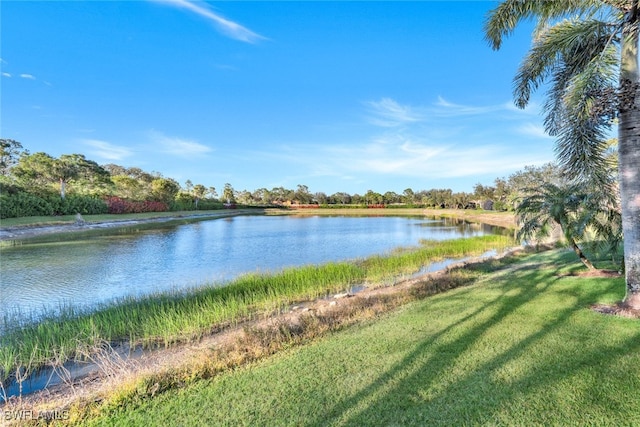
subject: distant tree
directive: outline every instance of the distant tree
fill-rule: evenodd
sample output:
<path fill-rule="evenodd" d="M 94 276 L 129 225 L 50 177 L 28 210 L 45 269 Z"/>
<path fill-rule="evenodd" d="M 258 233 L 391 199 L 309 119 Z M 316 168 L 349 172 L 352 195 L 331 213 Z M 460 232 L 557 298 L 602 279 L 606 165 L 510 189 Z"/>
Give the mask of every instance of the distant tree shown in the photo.
<path fill-rule="evenodd" d="M 495 195 L 495 188 L 491 186 L 483 186 L 482 184 L 478 183 L 474 186 L 474 191 L 473 196 L 480 199 L 493 199 Z"/>
<path fill-rule="evenodd" d="M 508 183 L 504 178 L 496 178 L 494 182 L 494 189 L 495 187 L 494 196 L 494 202 L 493 209 L 495 210 L 502 211 L 509 210 L 510 207 L 508 203 L 510 191 Z"/>
<path fill-rule="evenodd" d="M 313 197 L 315 201 L 319 204 L 327 204 L 329 200 L 329 197 L 323 192 L 316 192 Z"/>
<path fill-rule="evenodd" d="M 21 143 L 12 139 L 0 139 L 0 175 L 4 176 L 9 175 L 11 168 L 17 164 L 21 156 L 28 154 L 28 151 L 23 149 L 23 147 Z"/>
<path fill-rule="evenodd" d="M 460 209 L 465 209 L 471 206 L 471 198 L 472 198 L 470 194 L 465 192 L 458 192 L 453 194 L 452 192 L 449 204 L 451 208 Z"/>
<path fill-rule="evenodd" d="M 383 203 L 388 204 L 400 203 L 402 198 L 396 193 L 392 191 L 388 191 L 383 194 L 383 195 L 382 199 Z"/>
<path fill-rule="evenodd" d="M 406 188 L 403 192 L 403 198 L 404 203 L 408 204 L 412 205 L 411 204 L 415 203 L 416 199 L 416 196 L 414 192 L 411 188 Z"/>
<path fill-rule="evenodd" d="M 46 153 L 42 152 L 36 152 L 36 153 L 22 156 L 12 170 L 12 175 L 16 177 L 21 184 L 31 193 L 38 194 L 46 193 L 51 191 L 51 184 L 57 182 L 53 172 L 55 159 Z"/>
<path fill-rule="evenodd" d="M 174 201 L 176 196 L 180 192 L 180 187 L 179 183 L 172 179 L 168 178 L 155 178 L 151 183 L 151 194 L 154 200 L 163 202 L 169 205 Z"/>
<path fill-rule="evenodd" d="M 132 167 L 127 169 L 127 174 L 142 182 L 150 183 L 157 178 L 162 176 L 158 174 L 149 173 L 137 167 Z"/>
<path fill-rule="evenodd" d="M 200 184 L 195 184 L 197 185 L 194 185 L 191 191 L 195 199 L 195 205 L 196 211 L 198 208 L 199 200 L 205 197 L 206 193 L 207 193 L 207 189 L 204 185 Z"/>
<path fill-rule="evenodd" d="M 63 155 L 56 159 L 43 152 L 39 152 L 29 155 L 23 155 L 11 172 L 15 176 L 33 191 L 37 193 L 42 188 L 47 188 L 58 182 L 61 199 L 66 197 L 66 186 L 75 179 L 86 187 L 86 192 L 94 191 L 111 183 L 109 173 L 95 162 L 86 159 L 84 155 L 79 154 Z"/>
<path fill-rule="evenodd" d="M 296 190 L 294 194 L 294 200 L 301 204 L 307 204 L 311 203 L 313 197 L 309 191 L 308 187 L 305 185 L 298 185 Z"/>
<path fill-rule="evenodd" d="M 68 169 L 73 171 L 73 175 L 69 179 L 69 183 L 72 179 L 74 183 L 74 192 L 78 193 L 96 195 L 107 195 L 113 185 L 110 174 L 101 166 L 92 160 L 86 159 L 84 155 L 76 154 L 70 155 L 61 155 L 58 162 L 63 164 L 63 170 Z"/>
<path fill-rule="evenodd" d="M 210 186 L 207 193 L 212 199 L 216 199 L 218 196 L 218 194 L 215 187 L 211 186 Z"/>
<path fill-rule="evenodd" d="M 125 199 L 134 200 L 138 200 L 140 201 L 146 199 L 144 192 L 143 183 L 130 176 L 122 174 L 124 175 L 112 175 L 111 179 L 114 184 L 115 188 L 115 194 Z"/>
<path fill-rule="evenodd" d="M 425 206 L 430 206 L 428 194 L 426 190 L 420 190 L 414 193 L 414 202 L 417 203 L 421 204 Z"/>
<path fill-rule="evenodd" d="M 79 192 L 102 192 L 97 190 L 111 182 L 109 173 L 100 166 L 94 161 L 86 159 L 84 155 L 80 154 L 72 154 L 70 155 L 61 155 L 60 158 L 53 162 L 53 173 L 60 183 L 60 192 L 61 198 L 65 198 L 67 185 L 73 181 L 78 181 L 80 190 L 84 187 L 85 191 Z"/>
<path fill-rule="evenodd" d="M 246 190 L 241 190 L 236 192 L 235 196 L 237 201 L 238 202 L 245 205 L 253 205 L 255 201 L 253 197 L 251 192 L 245 189 Z"/>
<path fill-rule="evenodd" d="M 452 206 L 452 189 L 434 189 L 429 191 L 431 199 L 432 199 L 435 206 L 443 208 L 448 208 Z"/>
<path fill-rule="evenodd" d="M 372 190 L 368 190 L 364 197 L 365 199 L 366 204 L 381 204 L 383 201 L 383 196 L 379 193 L 375 192 Z"/>
<path fill-rule="evenodd" d="M 54 160 L 53 164 L 52 173 L 58 178 L 60 185 L 60 192 L 61 198 L 65 199 L 66 190 L 66 186 L 70 181 L 78 176 L 80 172 L 79 169 L 79 158 L 68 156 L 63 159 L 62 157 L 57 161 Z"/>
<path fill-rule="evenodd" d="M 260 203 L 264 204 L 268 204 L 272 203 L 272 195 L 270 191 L 265 188 L 261 188 L 256 190 L 252 193 L 252 198 Z"/>
<path fill-rule="evenodd" d="M 330 199 L 335 201 L 335 203 L 342 204 L 348 204 L 352 202 L 352 196 L 345 192 L 337 192 L 330 196 Z"/>
<path fill-rule="evenodd" d="M 272 199 L 273 197 L 273 202 L 278 203 L 282 203 L 294 200 L 295 194 L 293 190 L 287 189 L 283 187 L 274 187 L 271 191 Z"/>
<path fill-rule="evenodd" d="M 129 174 L 126 167 L 125 167 L 111 163 L 107 164 L 101 166 L 111 174 L 111 176 L 129 176 Z"/>
<path fill-rule="evenodd" d="M 193 195 L 189 193 L 184 190 L 179 190 L 176 194 L 173 199 L 177 204 L 177 208 L 180 210 L 191 210 L 194 202 Z"/>
<path fill-rule="evenodd" d="M 185 182 L 184 190 L 188 193 L 192 193 L 193 187 L 194 185 L 191 180 L 187 179 Z"/>
<path fill-rule="evenodd" d="M 222 196 L 223 200 L 227 203 L 234 203 L 236 202 L 235 195 L 235 191 L 231 185 L 230 183 L 226 183 L 225 182 Z"/>

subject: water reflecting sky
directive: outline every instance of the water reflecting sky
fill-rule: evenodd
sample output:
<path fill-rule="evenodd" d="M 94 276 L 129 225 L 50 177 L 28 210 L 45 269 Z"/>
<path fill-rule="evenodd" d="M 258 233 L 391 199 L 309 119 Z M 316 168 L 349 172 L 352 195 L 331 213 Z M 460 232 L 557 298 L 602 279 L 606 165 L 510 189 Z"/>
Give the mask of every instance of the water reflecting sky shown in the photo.
<path fill-rule="evenodd" d="M 54 310 L 65 304 L 87 308 L 124 296 L 138 296 L 160 291 L 182 289 L 214 282 L 223 283 L 243 273 L 273 271 L 288 267 L 359 258 L 387 252 L 395 248 L 418 245 L 421 239 L 443 240 L 491 233 L 491 227 L 424 218 L 397 217 L 238 216 L 230 218 L 194 222 L 188 224 L 103 230 L 86 234 L 69 234 L 5 244 L 0 248 L 0 306 L 7 312 L 29 313 Z"/>

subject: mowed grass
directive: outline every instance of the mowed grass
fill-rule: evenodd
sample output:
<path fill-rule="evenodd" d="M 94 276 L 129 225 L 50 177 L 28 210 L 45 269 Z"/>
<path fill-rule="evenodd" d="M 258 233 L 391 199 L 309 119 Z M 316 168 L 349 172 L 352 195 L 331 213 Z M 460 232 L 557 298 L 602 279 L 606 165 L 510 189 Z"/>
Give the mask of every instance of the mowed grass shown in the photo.
<path fill-rule="evenodd" d="M 480 254 L 491 249 L 502 249 L 513 244 L 512 239 L 506 236 L 489 235 L 478 237 L 437 242 L 424 242 L 420 247 L 357 261 L 332 263 L 287 269 L 271 274 L 247 274 L 225 285 L 214 284 L 186 292 L 167 293 L 138 298 L 127 298 L 93 311 L 67 309 L 62 314 L 48 316 L 38 322 L 20 326 L 18 320 L 6 319 L 7 328 L 0 336 L 0 382 L 26 369 L 34 370 L 47 365 L 57 367 L 60 363 L 73 358 L 104 342 L 115 343 L 126 341 L 133 346 L 156 347 L 197 340 L 210 333 L 239 322 L 279 312 L 292 304 L 347 290 L 354 285 L 366 284 L 372 286 L 415 271 L 423 266 L 447 257 L 455 258 Z"/>
<path fill-rule="evenodd" d="M 179 390 L 169 390 L 153 398 L 112 407 L 86 425 L 149 426 L 161 425 L 262 426 L 383 426 L 542 425 L 640 425 L 640 321 L 603 315 L 590 310 L 590 304 L 618 302 L 624 295 L 624 278 L 582 278 L 566 274 L 581 269 L 572 253 L 558 250 L 530 256 L 483 273 L 475 284 L 410 303 L 374 321 L 367 321 L 309 344 Z"/>

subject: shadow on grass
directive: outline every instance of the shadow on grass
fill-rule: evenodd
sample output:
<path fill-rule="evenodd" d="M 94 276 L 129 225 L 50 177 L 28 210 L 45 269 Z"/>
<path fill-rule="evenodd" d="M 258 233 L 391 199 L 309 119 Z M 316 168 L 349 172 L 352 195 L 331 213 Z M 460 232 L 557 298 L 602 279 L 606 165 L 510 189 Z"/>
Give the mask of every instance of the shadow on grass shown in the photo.
<path fill-rule="evenodd" d="M 308 421 L 310 426 L 342 425 L 462 425 L 466 424 L 515 422 L 508 410 L 514 400 L 525 401 L 529 390 L 549 389 L 552 396 L 554 384 L 567 379 L 586 366 L 601 364 L 605 353 L 607 363 L 614 363 L 616 359 L 640 349 L 640 333 L 616 345 L 605 345 L 573 355 L 570 360 L 558 361 L 553 354 L 541 357 L 535 366 L 528 366 L 524 374 L 520 373 L 512 378 L 498 378 L 502 369 L 534 348 L 539 349 L 538 343 L 563 325 L 579 310 L 591 304 L 600 290 L 586 291 L 577 296 L 574 302 L 549 317 L 539 330 L 516 342 L 504 351 L 498 351 L 491 357 L 449 381 L 442 381 L 491 328 L 525 305 L 531 302 L 559 280 L 553 269 L 528 271 L 527 265 L 523 265 L 518 278 L 519 282 L 533 284 L 517 288 L 506 282 L 501 288 L 502 294 L 417 345 L 413 351 L 389 369 L 369 386 L 331 408 L 320 418 Z M 522 415 L 521 423 L 540 422 L 558 423 L 557 414 L 531 413 Z M 464 328 L 464 333 L 453 340 L 438 340 L 458 328 Z M 470 290 L 465 290 L 456 294 L 454 298 L 463 298 Z M 553 408 L 556 402 L 550 401 L 548 407 Z M 530 405 L 534 413 L 537 402 Z M 486 318 L 489 310 L 496 311 Z"/>

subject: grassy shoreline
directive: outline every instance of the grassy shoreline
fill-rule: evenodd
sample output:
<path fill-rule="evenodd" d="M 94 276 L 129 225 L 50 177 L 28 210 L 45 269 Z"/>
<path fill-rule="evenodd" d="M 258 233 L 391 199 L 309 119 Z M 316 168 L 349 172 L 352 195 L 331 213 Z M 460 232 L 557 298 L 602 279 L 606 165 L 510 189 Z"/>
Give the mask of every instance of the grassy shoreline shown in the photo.
<path fill-rule="evenodd" d="M 502 227 L 508 229 L 516 229 L 516 223 L 513 212 L 504 212 L 477 210 L 451 209 L 398 208 L 370 209 L 352 209 L 348 208 L 340 209 L 327 209 L 319 208 L 315 209 L 265 210 L 265 214 L 274 214 L 278 215 L 287 214 L 304 216 L 315 215 L 343 215 L 364 216 L 377 215 L 375 216 L 391 215 L 424 216 L 440 218 L 452 218 L 471 222 L 475 222 Z"/>
<path fill-rule="evenodd" d="M 638 321 L 602 315 L 588 309 L 591 304 L 619 301 L 622 278 L 583 278 L 571 275 L 582 268 L 569 251 L 556 250 L 502 263 L 489 263 L 464 270 L 476 271 L 470 285 L 408 303 L 391 312 L 297 347 L 287 347 L 276 355 L 236 369 L 227 369 L 207 379 L 170 387 L 157 394 L 140 395 L 134 391 L 163 384 L 161 375 L 116 396 L 104 405 L 80 409 L 75 422 L 80 425 L 310 425 L 612 425 L 635 425 L 639 423 L 640 378 L 635 367 L 640 362 Z"/>
<path fill-rule="evenodd" d="M 284 209 L 275 208 L 246 208 L 248 209 L 197 211 L 158 212 L 131 214 L 118 214 L 86 215 L 82 218 L 89 224 L 99 224 L 124 222 L 128 221 L 145 222 L 151 222 L 159 220 L 199 218 L 215 218 L 220 216 L 250 214 L 281 215 L 342 215 L 361 216 L 366 215 L 425 216 L 454 218 L 509 228 L 515 228 L 515 221 L 513 213 L 505 212 L 447 209 L 390 208 L 380 209 Z M 76 215 L 27 217 L 3 219 L 0 222 L 0 229 L 7 230 L 13 230 L 31 228 L 35 229 L 54 226 L 66 226 L 73 225 L 76 220 Z"/>
<path fill-rule="evenodd" d="M 245 275 L 223 287 L 213 285 L 187 293 L 165 294 L 137 299 L 131 299 L 87 313 L 70 311 L 60 316 L 49 318 L 33 325 L 9 330 L 0 337 L 0 378 L 6 379 L 19 369 L 32 369 L 66 361 L 90 347 L 105 341 L 110 342 L 128 341 L 131 345 L 154 346 L 166 346 L 198 339 L 208 333 L 243 320 L 271 314 L 299 301 L 310 300 L 331 293 L 344 291 L 354 284 L 369 283 L 382 283 L 400 275 L 417 271 L 426 264 L 446 258 L 457 258 L 480 254 L 492 249 L 501 249 L 513 245 L 513 240 L 505 236 L 484 236 L 440 242 L 427 242 L 418 249 L 399 251 L 386 256 L 375 256 L 356 262 L 335 263 L 284 270 L 278 273 L 266 275 Z"/>

